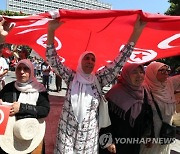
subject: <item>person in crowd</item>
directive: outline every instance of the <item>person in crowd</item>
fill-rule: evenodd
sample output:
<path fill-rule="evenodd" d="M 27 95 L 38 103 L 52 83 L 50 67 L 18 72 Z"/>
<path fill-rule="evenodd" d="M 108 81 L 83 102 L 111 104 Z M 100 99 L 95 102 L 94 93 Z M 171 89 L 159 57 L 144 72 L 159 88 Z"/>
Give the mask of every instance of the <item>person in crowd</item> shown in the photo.
<path fill-rule="evenodd" d="M 13 81 L 5 85 L 3 89 L 0 92 L 1 105 L 2 104 L 8 102 L 10 106 L 10 111 L 9 115 L 10 115 L 7 126 L 5 134 L 0 136 L 1 143 L 0 147 L 0 152 L 1 154 L 10 153 L 31 153 L 38 145 L 38 143 L 42 142 L 44 136 L 45 130 L 45 126 L 43 118 L 47 117 L 50 110 L 50 105 L 48 97 L 48 94 L 44 86 L 38 82 L 34 76 L 34 71 L 32 63 L 27 59 L 23 59 L 25 60 L 20 60 L 17 65 L 15 72 L 16 76 L 16 81 Z M 30 142 L 22 139 L 23 133 L 21 134 L 16 133 L 17 140 L 14 136 L 15 134 L 10 128 L 14 128 L 16 123 L 21 123 L 22 119 L 29 120 L 30 118 L 34 119 L 38 119 L 39 126 L 30 134 L 28 135 L 37 134 L 34 136 L 39 136 L 39 140 L 37 139 L 39 141 L 34 142 L 34 139 L 30 140 Z M 42 125 L 44 126 L 41 130 L 37 129 L 42 127 Z M 13 119 L 14 123 L 12 124 Z M 24 129 L 23 125 L 19 125 L 22 126 Z M 8 135 L 12 134 L 12 136 Z M 41 148 L 44 149 L 44 147 Z M 27 124 L 28 126 L 28 121 Z"/>
<path fill-rule="evenodd" d="M 37 76 L 41 76 L 41 63 L 42 63 L 39 59 L 37 66 Z"/>
<path fill-rule="evenodd" d="M 110 153 L 125 154 L 139 154 L 140 150 L 140 142 L 141 138 L 153 135 L 152 124 L 153 126 L 153 118 L 152 111 L 151 107 L 148 102 L 147 93 L 143 86 L 144 76 L 144 66 L 139 64 L 133 64 L 127 63 L 123 68 L 121 73 L 118 79 L 118 83 L 113 86 L 107 93 L 105 96 L 108 101 L 109 110 L 109 114 L 111 121 L 111 126 L 102 129 L 100 134 L 100 140 L 102 135 L 107 133 L 111 134 L 111 144 L 110 141 L 103 143 L 101 139 L 100 146 L 103 149 L 100 149 L 100 154 Z M 122 138 L 124 139 L 123 143 L 117 140 Z M 128 140 L 132 140 L 132 143 L 128 143 Z M 110 145 L 105 145 L 108 143 Z"/>
<path fill-rule="evenodd" d="M 36 78 L 37 73 L 37 69 L 38 61 L 36 57 L 33 57 L 32 60 L 31 60 L 34 67 L 34 75 Z"/>
<path fill-rule="evenodd" d="M 147 87 L 150 97 L 152 93 L 152 95 L 153 99 L 155 100 L 151 99 L 151 104 L 153 111 L 154 129 L 155 137 L 158 138 L 159 136 L 160 130 L 162 123 L 161 119 L 160 119 L 156 108 L 154 102 L 154 101 L 157 103 L 160 109 L 163 119 L 163 121 L 171 125 L 172 125 L 172 117 L 175 112 L 176 108 L 176 101 L 174 92 L 180 90 L 180 75 L 169 77 L 170 70 L 169 66 L 163 63 L 159 62 L 152 62 L 147 66 L 145 76 L 145 86 Z M 144 154 L 169 154 L 170 152 L 170 144 L 161 145 L 160 143 L 154 144 L 156 143 L 153 143 L 151 148 L 147 148 L 144 146 L 142 146 L 141 153 Z"/>
<path fill-rule="evenodd" d="M 51 67 L 50 65 L 50 67 L 49 80 L 49 85 L 53 84 L 52 83 L 53 78 L 54 74 L 54 72 Z"/>
<path fill-rule="evenodd" d="M 55 77 L 55 81 L 56 89 L 57 92 L 61 91 L 62 87 L 62 78 L 58 75 L 56 73 Z"/>
<path fill-rule="evenodd" d="M 60 75 L 65 82 L 68 86 L 66 97 L 63 107 L 61 116 L 58 128 L 57 137 L 54 153 L 57 154 L 64 153 L 62 154 L 92 153 L 97 154 L 99 150 L 98 151 L 98 146 L 99 130 L 103 124 L 99 123 L 99 117 L 102 115 L 98 113 L 101 100 L 101 93 L 99 89 L 112 82 L 123 66 L 123 65 L 131 54 L 133 47 L 140 35 L 142 31 L 145 24 L 141 22 L 138 18 L 136 23 L 132 34 L 128 42 L 113 62 L 105 67 L 105 68 L 98 71 L 94 74 L 93 71 L 96 61 L 96 56 L 93 52 L 89 51 L 83 52 L 79 59 L 77 69 L 78 70 L 74 71 L 64 65 L 61 61 L 55 49 L 54 44 L 54 39 L 55 31 L 62 23 L 56 20 L 50 21 L 48 29 L 48 39 L 46 57 L 56 74 Z M 105 123 L 108 125 L 109 125 L 109 123 Z M 108 116 L 108 114 L 105 115 Z"/>
<path fill-rule="evenodd" d="M 0 44 L 0 90 L 2 90 L 2 89 L 5 85 L 5 75 L 8 73 L 9 67 L 6 60 L 4 60 L 6 59 L 2 57 L 2 51 L 4 47 L 4 44 Z"/>
<path fill-rule="evenodd" d="M 19 61 L 23 59 L 27 59 L 29 54 L 26 48 L 24 47 L 20 48 L 20 47 L 17 46 L 19 45 L 14 45 L 13 48 L 12 55 L 14 56 L 10 57 L 9 69 L 12 71 L 15 71 L 15 68 L 18 62 Z"/>
<path fill-rule="evenodd" d="M 14 56 L 13 56 L 10 61 L 9 65 L 9 69 L 12 71 L 15 71 L 15 68 L 18 62 L 18 58 Z"/>
<path fill-rule="evenodd" d="M 17 49 L 19 58 L 18 59 L 19 61 L 23 59 L 27 59 L 29 55 L 29 53 L 27 49 L 23 47 L 24 48 L 19 49 L 18 47 Z"/>
<path fill-rule="evenodd" d="M 49 64 L 48 65 L 47 61 L 44 61 L 43 65 L 42 63 L 42 67 L 43 81 L 43 85 L 47 88 L 45 89 L 49 90 L 49 79 L 51 68 Z"/>

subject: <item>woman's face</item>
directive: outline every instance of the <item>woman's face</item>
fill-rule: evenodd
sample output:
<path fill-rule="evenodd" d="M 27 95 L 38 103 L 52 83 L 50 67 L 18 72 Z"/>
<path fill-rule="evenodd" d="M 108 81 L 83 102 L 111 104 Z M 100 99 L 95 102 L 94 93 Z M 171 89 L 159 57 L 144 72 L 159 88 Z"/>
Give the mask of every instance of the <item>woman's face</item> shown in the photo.
<path fill-rule="evenodd" d="M 95 56 L 93 54 L 89 53 L 90 54 L 86 54 L 82 60 L 81 64 L 82 68 L 82 70 L 83 70 L 85 74 L 91 74 L 94 68 L 95 64 Z"/>
<path fill-rule="evenodd" d="M 138 67 L 131 72 L 130 75 L 131 84 L 135 86 L 141 86 L 142 82 L 143 84 L 144 78 L 144 71 L 140 66 Z"/>
<path fill-rule="evenodd" d="M 161 67 L 158 71 L 156 76 L 157 80 L 161 82 L 165 82 L 167 79 L 169 75 L 170 71 L 170 69 L 168 68 L 169 67 L 165 65 Z"/>
<path fill-rule="evenodd" d="M 17 81 L 21 82 L 22 83 L 26 83 L 30 78 L 30 73 L 31 73 L 29 68 L 24 64 L 21 63 L 21 65 L 20 63 L 16 69 L 16 75 Z"/>

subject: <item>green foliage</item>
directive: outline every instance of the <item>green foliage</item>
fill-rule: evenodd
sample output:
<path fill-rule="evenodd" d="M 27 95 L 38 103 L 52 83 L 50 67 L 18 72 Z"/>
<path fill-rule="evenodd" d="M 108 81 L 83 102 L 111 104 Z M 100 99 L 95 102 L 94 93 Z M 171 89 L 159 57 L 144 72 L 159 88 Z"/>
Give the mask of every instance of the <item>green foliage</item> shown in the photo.
<path fill-rule="evenodd" d="M 178 68 L 180 65 L 180 56 L 174 56 L 176 57 L 172 57 L 163 59 L 159 59 L 158 61 L 166 64 L 170 66 L 172 67 L 170 68 Z"/>
<path fill-rule="evenodd" d="M 170 0 L 167 2 L 171 3 L 170 8 L 164 13 L 167 15 L 180 16 L 180 0 Z"/>
<path fill-rule="evenodd" d="M 7 11 L 9 10 L 4 11 L 0 10 L 0 15 L 9 16 L 24 16 L 27 15 L 21 12 L 17 12 Z"/>

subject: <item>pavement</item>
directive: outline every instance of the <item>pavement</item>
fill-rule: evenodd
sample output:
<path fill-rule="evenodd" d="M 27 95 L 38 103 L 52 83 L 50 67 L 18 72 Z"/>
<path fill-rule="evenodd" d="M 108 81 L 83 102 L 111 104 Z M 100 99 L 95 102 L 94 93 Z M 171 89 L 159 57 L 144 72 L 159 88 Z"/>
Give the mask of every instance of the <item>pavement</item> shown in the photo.
<path fill-rule="evenodd" d="M 45 143 L 45 150 L 46 154 L 53 154 L 54 144 L 55 146 L 56 137 L 58 122 L 60 115 L 63 103 L 64 103 L 65 96 L 66 90 L 66 85 L 63 81 L 62 86 L 62 90 L 59 92 L 55 92 L 56 87 L 55 86 L 55 76 L 53 76 L 52 81 L 52 82 L 50 85 L 49 97 L 50 103 L 50 112 L 48 116 L 45 120 L 46 120 L 46 124 Z M 180 131 L 179 134 L 177 134 L 175 143 L 171 144 L 171 149 L 172 147 L 171 154 L 180 154 Z M 14 80 L 15 80 L 15 75 L 13 71 L 9 71 L 5 81 L 8 83 Z M 41 77 L 37 77 L 38 81 L 41 82 L 43 82 L 42 81 Z M 105 91 L 107 91 L 108 87 L 106 87 Z"/>

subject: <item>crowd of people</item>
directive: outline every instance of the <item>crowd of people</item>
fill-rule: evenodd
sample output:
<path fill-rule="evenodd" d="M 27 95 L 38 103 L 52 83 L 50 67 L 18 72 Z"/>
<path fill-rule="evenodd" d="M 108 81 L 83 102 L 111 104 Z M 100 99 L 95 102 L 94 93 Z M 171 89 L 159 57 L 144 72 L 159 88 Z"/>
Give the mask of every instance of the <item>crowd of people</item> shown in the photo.
<path fill-rule="evenodd" d="M 43 84 L 48 91 L 53 90 L 49 88 L 50 84 L 52 84 L 52 79 L 54 75 L 56 88 L 55 91 L 59 92 L 60 90 L 61 92 L 62 84 L 62 78 L 54 73 L 54 72 L 51 66 L 45 61 L 41 58 L 37 58 L 35 55 L 34 57 L 30 56 L 30 52 L 24 47 L 19 47 L 15 46 L 12 52 L 12 54 L 8 55 L 5 53 L 4 50 L 9 50 L 5 52 L 11 52 L 10 49 L 7 48 L 6 45 L 2 44 L 0 47 L 1 52 L 2 51 L 0 54 L 0 61 L 2 68 L 1 70 L 2 76 L 0 79 L 1 90 L 4 87 L 5 83 L 5 76 L 8 72 L 8 70 L 13 71 L 15 71 L 15 69 L 17 65 L 18 62 L 23 59 L 28 59 L 32 62 L 34 69 L 34 75 L 35 77 L 39 77 L 42 81 Z"/>
<path fill-rule="evenodd" d="M 94 69 L 97 59 L 93 51 L 84 51 L 79 58 L 77 69 L 74 71 L 63 64 L 59 58 L 54 45 L 55 32 L 63 23 L 56 20 L 49 21 L 47 40 L 46 61 L 39 63 L 35 57 L 30 61 L 25 53 L 23 58 L 19 59 L 15 67 L 16 81 L 4 85 L 0 93 L 0 105 L 10 105 L 9 117 L 5 134 L 0 136 L 0 153 L 4 154 L 20 152 L 25 153 L 33 153 L 37 146 L 41 146 L 43 154 L 45 152 L 44 147 L 45 122 L 44 118 L 47 117 L 50 110 L 50 103 L 48 97 L 49 83 L 51 79 L 49 78 L 51 70 L 56 74 L 57 91 L 61 91 L 62 78 L 67 85 L 66 98 L 64 102 L 57 130 L 56 144 L 54 148 L 54 154 L 106 154 L 110 153 L 125 154 L 170 154 L 170 143 L 163 145 L 153 142 L 152 138 L 159 138 L 162 122 L 158 114 L 155 103 L 158 105 L 164 121 L 171 126 L 173 123 L 173 116 L 176 111 L 176 105 L 180 101 L 176 99 L 175 94 L 180 92 L 180 75 L 169 77 L 170 67 L 164 63 L 158 62 L 152 62 L 145 68 L 142 64 L 126 63 L 132 52 L 146 24 L 138 16 L 133 31 L 127 43 L 114 60 L 102 69 L 94 73 Z M 2 20 L 0 27 L 0 40 L 1 46 L 3 46 L 5 38 L 9 31 L 3 26 L 4 20 Z M 113 82 L 118 75 L 117 82 L 104 96 L 102 90 L 103 87 Z M 3 71 L 0 75 L 2 77 L 7 73 L 8 69 L 2 62 L 0 64 Z M 42 70 L 43 85 L 37 81 L 36 76 L 41 74 Z M 126 142 L 128 139 L 136 139 L 135 142 L 127 143 L 127 142 L 122 143 L 120 139 L 125 139 Z M 31 129 L 28 135 L 24 126 L 29 124 Z M 148 139 L 148 142 L 140 142 L 141 138 Z"/>

